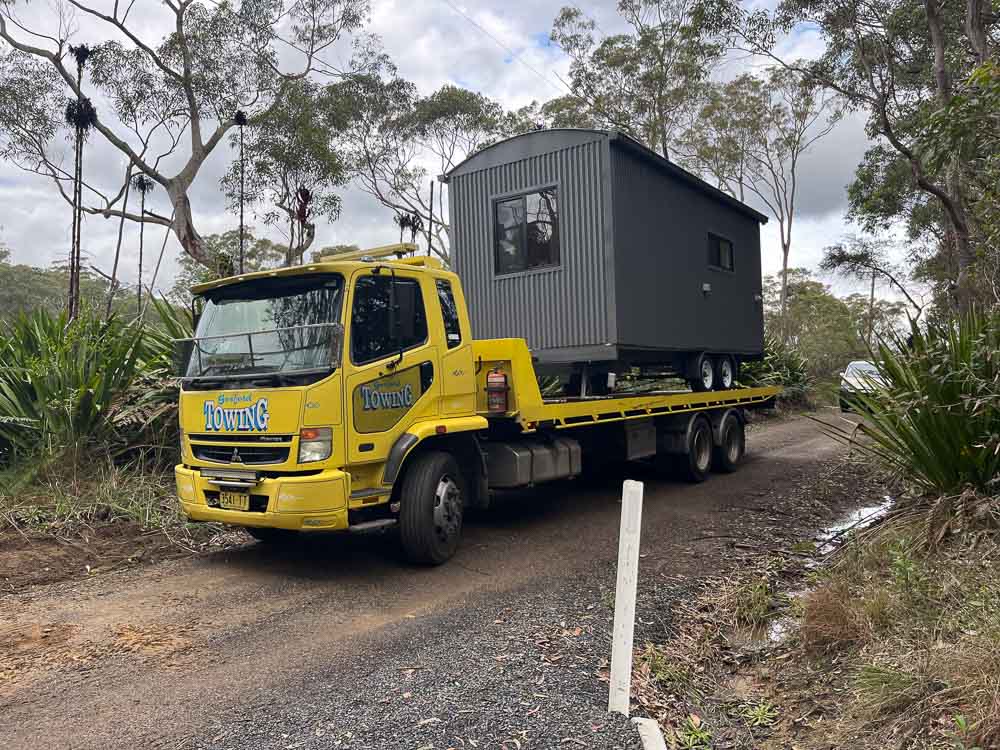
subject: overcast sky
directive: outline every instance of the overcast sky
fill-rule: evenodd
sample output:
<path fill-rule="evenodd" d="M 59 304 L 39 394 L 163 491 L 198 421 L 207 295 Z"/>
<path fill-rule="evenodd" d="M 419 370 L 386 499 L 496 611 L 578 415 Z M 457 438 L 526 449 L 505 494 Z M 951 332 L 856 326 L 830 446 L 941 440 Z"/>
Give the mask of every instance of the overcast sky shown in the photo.
<path fill-rule="evenodd" d="M 379 35 L 402 74 L 427 94 L 447 82 L 476 90 L 511 109 L 567 92 L 559 80 L 568 80 L 568 60 L 548 39 L 552 21 L 566 0 L 374 0 L 368 30 Z M 845 224 L 846 187 L 868 144 L 861 116 L 847 117 L 803 158 L 800 168 L 798 213 L 794 230 L 791 265 L 815 267 L 823 248 L 853 229 Z M 70 210 L 44 178 L 26 174 L 9 164 L 0 164 L 0 240 L 12 250 L 14 261 L 42 266 L 68 254 Z M 379 245 L 399 240 L 389 212 L 359 190 L 348 187 L 343 192 L 343 213 L 336 223 L 319 222 L 315 247 L 333 244 Z M 191 193 L 198 231 L 204 235 L 238 227 L 238 217 L 228 213 L 217 183 L 233 154 L 220 147 L 205 165 Z M 83 230 L 84 248 L 94 265 L 109 270 L 113 256 L 116 222 L 87 216 Z M 95 134 L 88 143 L 85 167 L 88 178 L 108 184 L 126 167 L 121 155 Z M 602 33 L 613 33 L 621 27 L 612 0 L 590 0 L 577 6 L 596 20 Z M 781 268 L 777 224 L 772 221 L 762 229 L 763 272 L 772 273 Z M 820 41 L 810 33 L 783 40 L 781 53 L 790 57 L 815 55 L 820 49 Z M 172 236 L 167 241 L 157 287 L 170 287 L 180 248 Z M 162 228 L 149 225 L 146 232 L 146 284 L 150 283 L 152 268 L 164 237 Z M 128 227 L 122 280 L 135 282 L 137 227 Z M 149 41 L 157 40 L 160 5 L 152 0 L 138 0 L 137 9 L 148 6 L 143 22 Z M 35 27 L 46 24 L 47 4 L 20 5 L 22 18 Z M 99 42 L 106 33 L 103 28 L 81 21 L 77 41 Z M 340 67 L 346 58 L 346 48 L 328 50 L 325 61 Z M 745 60 L 729 62 L 721 76 L 733 75 L 749 65 Z M 851 286 L 837 281 L 837 291 L 848 292 Z M 158 210 L 170 215 L 161 196 Z M 268 234 L 262 225 L 257 234 Z"/>

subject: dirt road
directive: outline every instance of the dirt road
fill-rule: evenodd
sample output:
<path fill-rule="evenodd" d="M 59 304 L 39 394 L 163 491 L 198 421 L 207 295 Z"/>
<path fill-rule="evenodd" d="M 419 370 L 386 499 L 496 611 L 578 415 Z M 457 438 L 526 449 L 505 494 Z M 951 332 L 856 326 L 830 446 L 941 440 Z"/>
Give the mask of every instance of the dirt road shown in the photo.
<path fill-rule="evenodd" d="M 564 729 L 570 739 L 584 715 L 601 722 L 600 682 L 574 647 L 574 638 L 596 633 L 593 647 L 601 650 L 605 613 L 594 615 L 596 582 L 606 580 L 616 550 L 621 476 L 604 482 L 559 484 L 512 498 L 502 511 L 469 524 L 459 556 L 440 569 L 418 569 L 400 564 L 385 541 L 369 538 L 309 539 L 293 550 L 276 550 L 253 544 L 233 550 L 33 589 L 0 599 L 0 736 L 6 748 L 353 747 L 422 747 L 416 738 L 423 730 L 440 732 L 426 747 L 461 747 L 476 734 L 492 737 L 499 716 L 534 716 L 522 703 L 563 701 L 549 716 L 576 710 L 577 723 Z M 647 483 L 643 525 L 644 574 L 703 573 L 720 566 L 729 539 L 766 540 L 816 522 L 815 507 L 800 519 L 795 490 L 824 464 L 838 460 L 841 450 L 808 419 L 794 418 L 753 428 L 746 465 L 735 475 L 717 475 L 699 486 L 639 475 Z M 541 672 L 534 692 L 507 685 L 537 661 L 560 666 L 552 650 L 557 646 L 581 667 Z M 503 726 L 519 747 L 556 747 L 561 741 L 528 718 L 523 728 Z M 623 728 L 596 723 L 587 731 L 611 733 L 607 746 L 631 746 Z M 551 624 L 556 635 L 523 648 L 523 630 L 535 637 Z M 583 625 L 546 620 L 565 617 L 572 608 Z M 509 669 L 504 654 L 523 657 Z"/>

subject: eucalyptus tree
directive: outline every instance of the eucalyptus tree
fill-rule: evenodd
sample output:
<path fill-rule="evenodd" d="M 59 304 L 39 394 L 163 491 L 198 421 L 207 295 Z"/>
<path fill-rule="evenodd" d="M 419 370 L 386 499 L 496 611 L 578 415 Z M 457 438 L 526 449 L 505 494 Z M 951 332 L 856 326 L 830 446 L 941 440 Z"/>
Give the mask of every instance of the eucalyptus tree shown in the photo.
<path fill-rule="evenodd" d="M 555 21 L 551 37 L 571 59 L 569 88 L 572 96 L 563 98 L 556 112 L 565 119 L 587 120 L 599 126 L 621 130 L 667 157 L 671 156 L 676 138 L 694 108 L 700 87 L 725 52 L 721 36 L 703 22 L 708 0 L 618 0 L 617 9 L 628 30 L 620 34 L 602 35 L 595 22 L 575 6 L 564 7 Z"/>
<path fill-rule="evenodd" d="M 894 204 L 907 211 L 915 203 L 932 204 L 940 214 L 941 237 L 937 253 L 953 258 L 952 286 L 958 307 L 969 307 L 975 299 L 976 231 L 970 188 L 975 162 L 964 161 L 960 149 L 950 149 L 945 158 L 924 140 L 934 114 L 948 109 L 956 93 L 956 84 L 968 78 L 975 68 L 997 63 L 1000 40 L 1000 23 L 986 0 L 951 3 L 941 0 L 782 0 L 774 11 L 742 9 L 736 0 L 732 0 L 711 22 L 727 29 L 753 52 L 771 56 L 845 98 L 851 106 L 868 113 L 867 130 L 875 142 L 867 160 L 865 183 L 854 192 L 852 209 L 879 214 Z M 782 60 L 775 50 L 779 37 L 806 29 L 819 35 L 824 50 L 818 58 L 801 64 Z M 906 182 L 879 180 L 880 173 L 897 175 L 906 174 L 910 195 L 906 195 Z M 986 113 L 979 133 L 995 131 L 994 114 Z M 886 225 L 903 216 L 883 215 L 877 218 Z M 980 137 L 975 128 L 969 133 L 973 139 Z"/>
<path fill-rule="evenodd" d="M 67 181 L 51 137 L 59 128 L 55 112 L 43 104 L 65 92 L 77 97 L 91 93 L 109 102 L 108 113 L 98 118 L 94 128 L 103 140 L 141 173 L 162 187 L 171 207 L 170 215 L 149 211 L 141 215 L 123 210 L 125 185 L 108 191 L 83 183 L 89 199 L 83 209 L 88 213 L 162 225 L 172 231 L 187 254 L 200 261 L 207 261 L 203 239 L 197 230 L 189 192 L 206 161 L 235 125 L 234 113 L 245 111 L 251 124 L 265 119 L 283 104 L 296 83 L 321 73 L 339 81 L 350 73 L 322 62 L 320 55 L 344 35 L 361 29 L 369 10 L 368 0 L 244 0 L 238 4 L 225 0 L 171 0 L 133 12 L 135 3 L 99 3 L 95 0 L 67 0 L 38 27 L 29 26 L 18 13 L 27 0 L 0 0 L 0 39 L 7 49 L 0 51 L 0 90 L 17 101 L 9 111 L 0 113 L 0 147 L 20 165 L 51 177 L 62 190 Z M 75 16 L 107 30 L 109 40 L 93 49 L 90 85 L 78 83 L 67 58 Z M 22 110 L 41 120 L 40 136 L 29 133 L 10 113 Z M 38 96 L 42 104 L 25 100 Z"/>
<path fill-rule="evenodd" d="M 366 74 L 338 84 L 338 96 L 354 105 L 342 136 L 358 186 L 396 215 L 418 216 L 429 240 L 429 251 L 447 262 L 449 258 L 448 223 L 442 190 L 438 192 L 437 206 L 433 204 L 432 181 L 484 146 L 507 134 L 511 122 L 498 104 L 477 93 L 448 85 L 422 98 L 413 84 L 401 78 L 386 57 L 376 55 Z"/>
<path fill-rule="evenodd" d="M 286 265 L 300 262 L 315 238 L 315 221 L 319 216 L 333 222 L 339 216 L 341 201 L 334 191 L 349 180 L 350 175 L 346 158 L 339 144 L 338 135 L 345 127 L 349 113 L 349 103 L 343 101 L 336 86 L 324 87 L 313 81 L 299 80 L 290 85 L 282 102 L 247 127 L 245 147 L 245 198 L 248 204 L 255 207 L 258 217 L 264 224 L 286 226 L 288 238 Z M 236 205 L 240 198 L 241 164 L 234 162 L 223 180 L 223 186 L 231 204 Z"/>

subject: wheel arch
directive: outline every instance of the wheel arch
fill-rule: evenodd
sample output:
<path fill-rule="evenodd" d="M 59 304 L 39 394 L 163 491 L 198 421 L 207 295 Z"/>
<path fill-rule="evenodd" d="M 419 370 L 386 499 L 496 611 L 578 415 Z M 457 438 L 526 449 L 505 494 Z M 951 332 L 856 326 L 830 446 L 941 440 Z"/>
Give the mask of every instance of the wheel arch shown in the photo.
<path fill-rule="evenodd" d="M 417 432 L 405 432 L 397 439 L 390 451 L 383 477 L 383 484 L 392 484 L 391 504 L 401 501 L 400 493 L 406 473 L 414 463 L 414 458 L 422 454 L 433 451 L 445 452 L 454 456 L 462 472 L 469 494 L 468 503 L 473 507 L 483 507 L 488 501 L 485 458 L 480 448 L 476 430 L 438 434 L 436 431 L 423 437 Z"/>

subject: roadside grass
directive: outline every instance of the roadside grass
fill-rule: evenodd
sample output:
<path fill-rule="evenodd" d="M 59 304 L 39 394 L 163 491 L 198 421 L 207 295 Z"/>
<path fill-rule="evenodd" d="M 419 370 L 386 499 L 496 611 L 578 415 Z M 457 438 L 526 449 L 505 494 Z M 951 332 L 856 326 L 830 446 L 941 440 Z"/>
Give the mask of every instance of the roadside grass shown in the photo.
<path fill-rule="evenodd" d="M 949 745 L 953 747 L 993 746 L 1000 742 L 1000 540 L 990 534 L 963 539 L 930 553 L 915 530 L 892 528 L 863 544 L 850 545 L 827 571 L 822 582 L 804 597 L 800 634 L 803 651 L 814 656 L 837 654 L 847 666 L 854 701 L 847 711 L 877 740 L 910 740 L 917 747 L 922 740 L 944 742 L 957 733 L 973 744 Z"/>
<path fill-rule="evenodd" d="M 173 544 L 188 549 L 194 544 L 217 533 L 220 527 L 207 524 L 189 524 L 180 512 L 176 499 L 173 476 L 161 467 L 139 459 L 120 465 L 108 458 L 103 461 L 51 463 L 29 475 L 9 473 L 0 484 L 0 533 L 11 531 L 27 536 L 48 536 L 64 539 L 80 536 L 96 528 L 129 521 L 142 531 L 159 532 Z"/>

